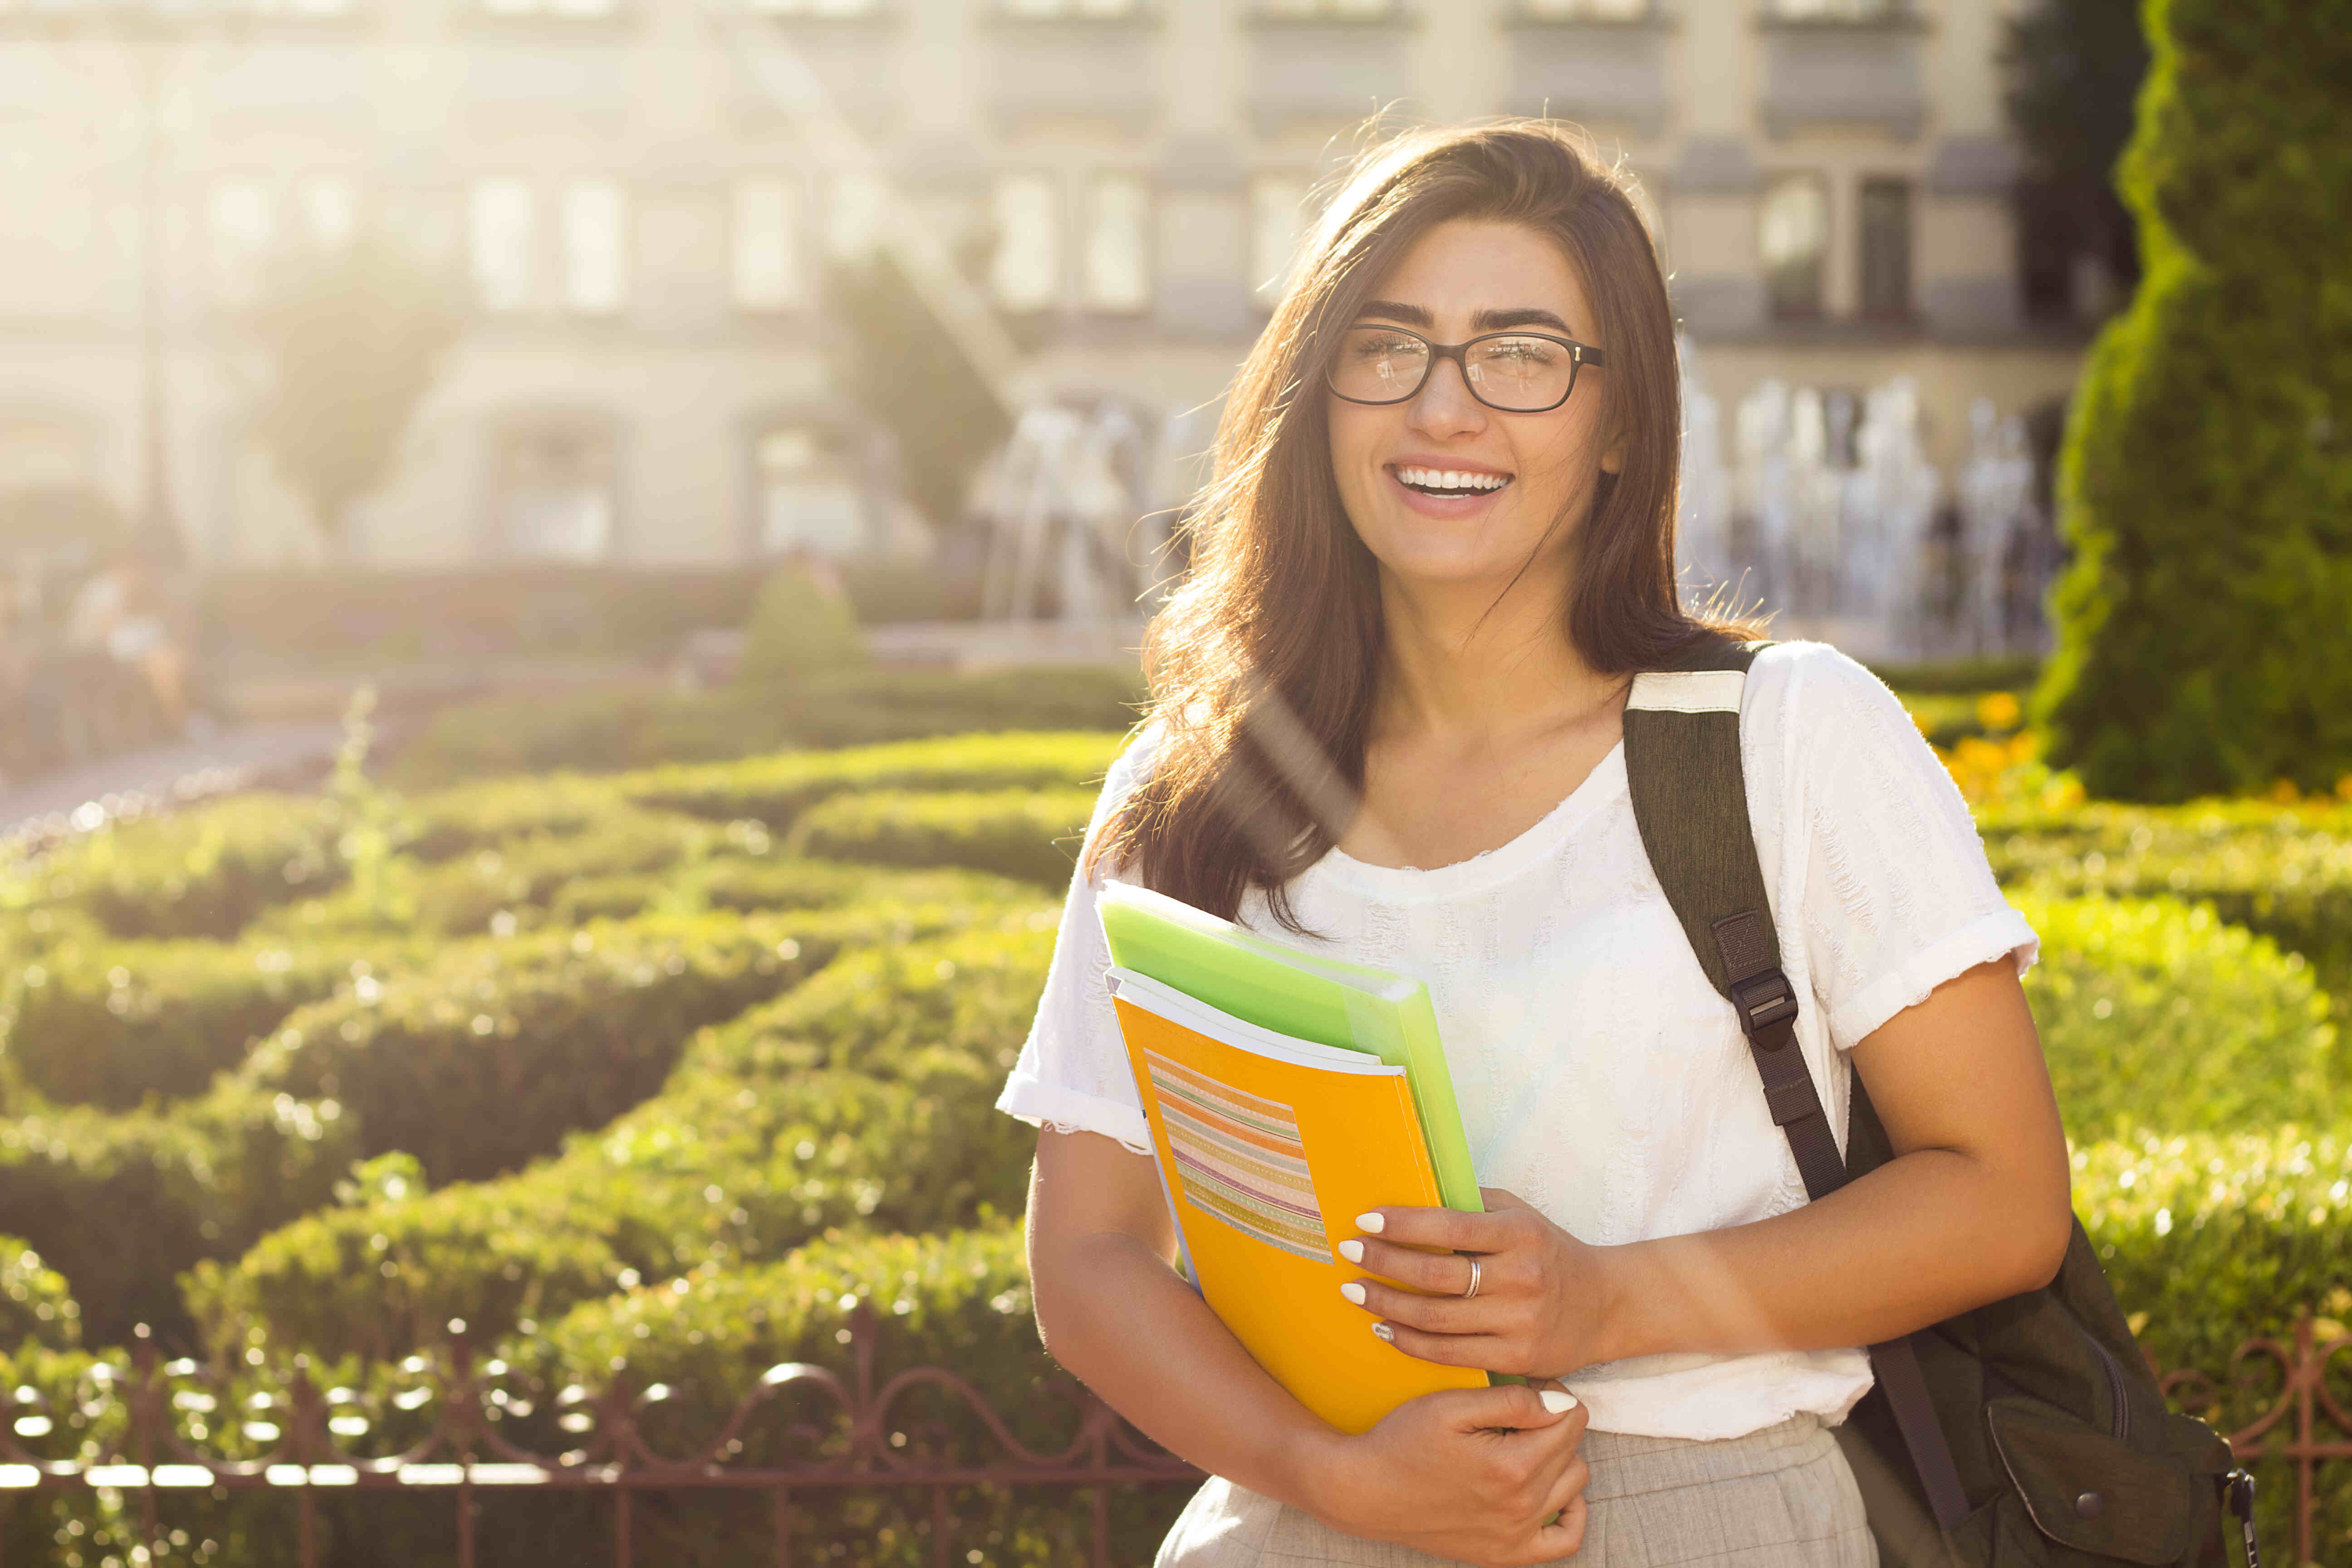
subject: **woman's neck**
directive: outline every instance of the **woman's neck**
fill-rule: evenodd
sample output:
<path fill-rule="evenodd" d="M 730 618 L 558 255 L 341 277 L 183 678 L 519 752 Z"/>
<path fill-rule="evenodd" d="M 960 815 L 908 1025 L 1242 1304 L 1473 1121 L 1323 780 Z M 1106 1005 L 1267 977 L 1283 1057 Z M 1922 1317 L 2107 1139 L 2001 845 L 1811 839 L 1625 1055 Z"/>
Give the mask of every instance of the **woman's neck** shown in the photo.
<path fill-rule="evenodd" d="M 1382 574 L 1384 642 L 1381 689 L 1372 719 L 1375 742 L 1418 739 L 1470 750 L 1575 722 L 1614 697 L 1622 679 L 1593 671 L 1571 642 L 1561 609 L 1573 564 L 1564 562 L 1549 571 L 1532 567 L 1506 591 L 1491 584 L 1409 584 Z"/>

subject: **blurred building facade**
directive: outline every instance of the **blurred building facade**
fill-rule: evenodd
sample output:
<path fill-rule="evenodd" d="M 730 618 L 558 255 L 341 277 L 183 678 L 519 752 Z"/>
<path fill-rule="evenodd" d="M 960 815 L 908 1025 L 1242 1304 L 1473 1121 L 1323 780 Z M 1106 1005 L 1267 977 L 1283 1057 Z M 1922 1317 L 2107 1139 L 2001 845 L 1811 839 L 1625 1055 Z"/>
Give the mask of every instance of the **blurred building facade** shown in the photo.
<path fill-rule="evenodd" d="M 1726 407 L 1764 379 L 1860 389 L 1906 373 L 1919 383 L 1929 455 L 1948 468 L 1963 451 L 1973 398 L 2014 409 L 2065 392 L 2080 361 L 2081 325 L 2026 320 L 2011 197 L 2020 162 L 2001 120 L 1998 56 L 2005 0 L 0 0 L 0 490 L 86 488 L 142 509 L 149 426 L 142 365 L 158 362 L 168 508 L 197 562 L 271 564 L 316 553 L 309 521 L 254 437 L 258 373 L 238 327 L 265 256 L 383 224 L 468 280 L 467 330 L 415 421 L 394 478 L 352 521 L 352 553 L 385 567 L 520 559 L 722 564 L 801 545 L 832 552 L 919 549 L 922 529 L 887 497 L 887 446 L 830 386 L 817 285 L 824 259 L 870 245 L 885 183 L 992 300 L 1024 352 L 1003 374 L 1021 396 L 1121 399 L 1149 416 L 1213 403 L 1262 323 L 1313 198 L 1368 113 L 1441 120 L 1537 111 L 1579 121 L 1631 162 L 1656 214 L 1679 307 Z M 829 166 L 760 61 L 782 51 L 810 68 L 835 112 L 873 151 L 881 179 Z M 153 358 L 142 357 L 142 256 L 154 244 L 162 283 Z"/>

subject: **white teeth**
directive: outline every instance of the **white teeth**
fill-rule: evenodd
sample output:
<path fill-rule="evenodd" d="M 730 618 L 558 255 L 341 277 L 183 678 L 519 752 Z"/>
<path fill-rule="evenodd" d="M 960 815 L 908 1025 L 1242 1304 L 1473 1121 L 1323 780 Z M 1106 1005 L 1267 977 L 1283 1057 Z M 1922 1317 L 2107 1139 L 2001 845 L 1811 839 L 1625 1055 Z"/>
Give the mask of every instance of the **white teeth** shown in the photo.
<path fill-rule="evenodd" d="M 1401 481 L 1422 489 L 1486 491 L 1497 489 L 1509 482 L 1509 476 L 1494 474 L 1402 467 L 1395 470 Z"/>

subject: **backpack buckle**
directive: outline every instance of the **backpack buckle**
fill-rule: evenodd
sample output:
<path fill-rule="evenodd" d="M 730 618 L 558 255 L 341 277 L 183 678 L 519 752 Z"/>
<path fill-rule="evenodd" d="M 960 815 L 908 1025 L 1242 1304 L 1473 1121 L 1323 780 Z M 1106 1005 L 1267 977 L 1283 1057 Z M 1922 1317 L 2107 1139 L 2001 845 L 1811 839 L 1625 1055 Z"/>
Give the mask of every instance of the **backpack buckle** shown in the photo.
<path fill-rule="evenodd" d="M 1759 1041 L 1760 1033 L 1794 1021 L 1799 1010 L 1792 986 L 1783 972 L 1776 966 L 1731 984 L 1730 993 L 1743 1032 L 1749 1039 L 1773 1048 L 1787 1042 L 1783 1039 Z"/>

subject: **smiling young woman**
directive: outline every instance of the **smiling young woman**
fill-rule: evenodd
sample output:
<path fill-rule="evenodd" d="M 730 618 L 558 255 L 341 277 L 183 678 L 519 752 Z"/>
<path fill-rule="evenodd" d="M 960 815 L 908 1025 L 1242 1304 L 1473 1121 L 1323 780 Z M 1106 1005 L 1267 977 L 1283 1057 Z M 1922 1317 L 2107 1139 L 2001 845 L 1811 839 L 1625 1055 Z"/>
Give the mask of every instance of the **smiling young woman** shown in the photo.
<path fill-rule="evenodd" d="M 1621 721 L 1632 676 L 1733 629 L 1685 612 L 1673 567 L 1679 413 L 1671 311 L 1652 241 L 1621 180 L 1560 128 L 1528 121 L 1408 134 L 1367 154 L 1329 206 L 1295 284 L 1235 380 L 1194 524 L 1194 568 L 1150 633 L 1154 715 L 1107 779 L 1034 1028 L 999 1103 L 1041 1127 L 1028 1224 L 1038 1321 L 1053 1353 L 1145 1431 L 1213 1474 L 1160 1550 L 1161 1568 L 1476 1563 L 1870 1564 L 1876 1555 L 1853 1479 L 1830 1433 L 1871 1384 L 1864 1347 L 2049 1280 L 2070 1230 L 2065 1148 L 2019 978 L 2035 939 L 1995 888 L 1964 805 L 1896 703 L 1869 674 L 1825 647 L 1788 644 L 1758 656 L 1739 722 L 1751 816 L 1801 1014 L 1798 1040 L 1835 1126 L 1861 1072 L 1898 1157 L 1812 1205 L 1766 1107 L 1731 1009 L 1711 988 L 1647 861 L 1628 798 Z M 1428 982 L 1490 1213 L 1383 1210 L 1340 1248 L 1366 1327 L 1410 1354 L 1537 1380 L 1412 1400 L 1361 1436 L 1326 1427 L 1261 1370 L 1173 1270 L 1173 1234 L 1108 995 L 1096 895 L 1106 875 L 1133 879 L 1253 927 Z"/>

